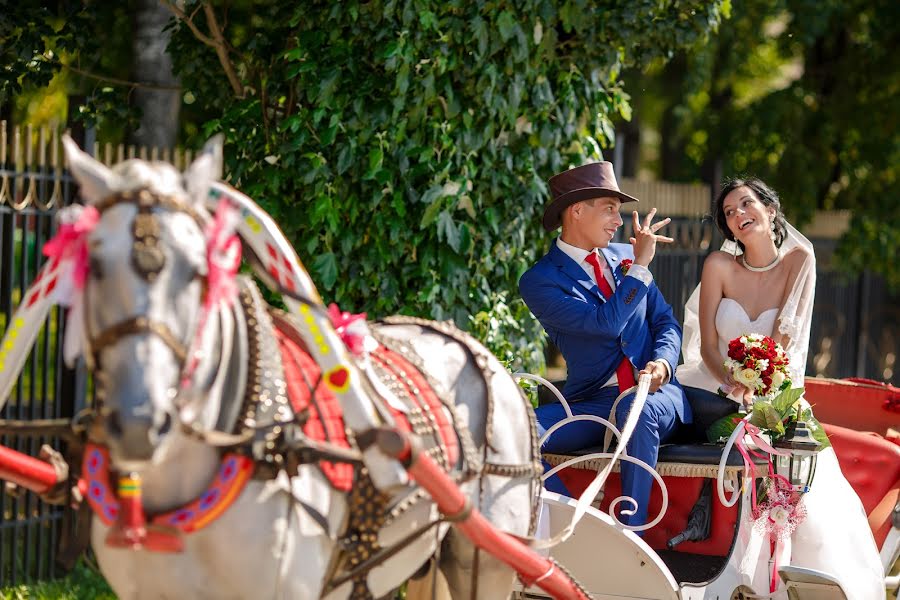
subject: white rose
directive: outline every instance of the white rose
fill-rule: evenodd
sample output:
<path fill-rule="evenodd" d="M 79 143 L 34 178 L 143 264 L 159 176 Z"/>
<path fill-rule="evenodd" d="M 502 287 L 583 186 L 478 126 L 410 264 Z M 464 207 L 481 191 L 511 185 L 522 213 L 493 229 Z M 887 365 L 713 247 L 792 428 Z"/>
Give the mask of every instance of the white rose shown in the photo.
<path fill-rule="evenodd" d="M 769 518 L 779 527 L 783 527 L 787 522 L 790 516 L 789 510 L 780 505 L 775 505 L 769 511 Z"/>
<path fill-rule="evenodd" d="M 772 378 L 772 385 L 773 389 L 780 389 L 786 378 L 783 372 L 776 370 L 772 375 L 771 380 Z"/>
<path fill-rule="evenodd" d="M 739 384 L 740 383 L 751 389 L 755 389 L 759 378 L 758 374 L 754 369 L 744 368 L 735 373 L 735 378 Z"/>

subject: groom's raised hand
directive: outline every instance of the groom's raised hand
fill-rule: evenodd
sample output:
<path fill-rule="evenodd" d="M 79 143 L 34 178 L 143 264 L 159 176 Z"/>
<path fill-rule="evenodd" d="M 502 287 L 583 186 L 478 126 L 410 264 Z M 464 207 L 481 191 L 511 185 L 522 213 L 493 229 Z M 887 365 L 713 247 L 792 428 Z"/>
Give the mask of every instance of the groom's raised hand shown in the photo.
<path fill-rule="evenodd" d="M 655 234 L 658 230 L 668 224 L 672 219 L 666 218 L 654 224 L 652 221 L 656 213 L 656 208 L 651 208 L 642 225 L 637 212 L 633 211 L 633 236 L 629 239 L 633 246 L 635 258 L 635 263 L 647 267 L 655 256 L 656 242 L 670 243 L 674 241 L 673 238 Z"/>

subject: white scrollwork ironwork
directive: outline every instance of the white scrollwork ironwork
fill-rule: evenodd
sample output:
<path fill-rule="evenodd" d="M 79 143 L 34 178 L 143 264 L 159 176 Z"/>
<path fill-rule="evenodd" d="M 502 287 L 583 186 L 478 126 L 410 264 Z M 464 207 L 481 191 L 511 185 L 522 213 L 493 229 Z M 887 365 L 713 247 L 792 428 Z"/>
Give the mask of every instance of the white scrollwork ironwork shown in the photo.
<path fill-rule="evenodd" d="M 625 501 L 631 508 L 623 509 L 622 513 L 628 515 L 633 514 L 639 503 L 633 498 L 625 495 L 617 497 L 610 502 L 609 511 L 610 516 L 619 527 L 633 531 L 641 531 L 651 528 L 661 521 L 668 508 L 668 490 L 662 478 L 654 468 L 642 460 L 627 455 L 626 445 L 632 434 L 649 390 L 650 376 L 642 375 L 637 385 L 622 392 L 615 400 L 614 407 L 630 393 L 635 392 L 635 397 L 624 426 L 621 431 L 609 420 L 593 415 L 574 415 L 566 399 L 551 382 L 539 376 L 526 373 L 514 373 L 513 378 L 535 381 L 546 387 L 559 399 L 567 416 L 550 427 L 541 438 L 540 443 L 543 444 L 549 436 L 564 426 L 577 421 L 590 421 L 599 423 L 608 428 L 603 445 L 607 449 L 612 435 L 618 438 L 614 452 L 603 452 L 574 457 L 552 468 L 543 475 L 542 481 L 564 468 L 595 459 L 609 459 L 608 464 L 599 469 L 597 475 L 580 496 L 572 520 L 568 526 L 552 539 L 536 542 L 537 547 L 548 548 L 562 542 L 570 536 L 586 508 L 604 487 L 608 476 L 616 462 L 620 460 L 627 461 L 649 471 L 659 485 L 662 493 L 662 501 L 660 513 L 651 521 L 642 525 L 627 525 L 621 522 L 616 514 L 616 509 Z"/>

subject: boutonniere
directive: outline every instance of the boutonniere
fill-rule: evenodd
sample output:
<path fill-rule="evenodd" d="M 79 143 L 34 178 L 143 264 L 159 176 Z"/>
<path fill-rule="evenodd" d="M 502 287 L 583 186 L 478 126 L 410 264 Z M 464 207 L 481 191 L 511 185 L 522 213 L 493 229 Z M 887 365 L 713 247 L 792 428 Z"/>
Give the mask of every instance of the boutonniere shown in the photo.
<path fill-rule="evenodd" d="M 633 263 L 633 259 L 623 259 L 620 264 L 620 269 L 623 276 L 627 275 L 630 268 Z"/>

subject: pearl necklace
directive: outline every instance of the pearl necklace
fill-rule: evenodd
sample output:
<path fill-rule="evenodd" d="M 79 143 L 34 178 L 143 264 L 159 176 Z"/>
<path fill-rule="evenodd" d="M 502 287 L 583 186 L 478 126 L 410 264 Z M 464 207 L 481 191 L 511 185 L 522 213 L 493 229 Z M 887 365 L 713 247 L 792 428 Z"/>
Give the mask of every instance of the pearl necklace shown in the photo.
<path fill-rule="evenodd" d="M 746 260 L 746 254 L 742 254 L 742 260 L 743 266 L 747 269 L 752 272 L 765 272 L 771 270 L 777 266 L 782 258 L 782 254 L 780 250 L 776 254 L 775 258 L 767 265 L 760 267 L 755 267 L 749 264 Z"/>

